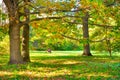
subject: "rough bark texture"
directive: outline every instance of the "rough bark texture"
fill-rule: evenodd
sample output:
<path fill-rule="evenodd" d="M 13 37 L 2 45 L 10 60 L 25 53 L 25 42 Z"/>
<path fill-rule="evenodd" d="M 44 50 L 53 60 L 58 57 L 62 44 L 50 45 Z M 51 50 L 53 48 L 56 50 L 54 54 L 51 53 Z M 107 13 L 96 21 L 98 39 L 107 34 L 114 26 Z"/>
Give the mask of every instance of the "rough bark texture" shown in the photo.
<path fill-rule="evenodd" d="M 9 30 L 10 42 L 10 58 L 9 63 L 12 64 L 19 64 L 23 63 L 23 61 L 20 50 L 20 27 L 16 26 L 18 24 L 13 23 L 9 26 Z"/>
<path fill-rule="evenodd" d="M 27 23 L 23 28 L 22 42 L 22 56 L 24 61 L 26 62 L 30 62 L 29 48 L 29 25 Z"/>
<path fill-rule="evenodd" d="M 30 62 L 29 48 L 29 25 L 30 24 L 26 23 L 23 28 L 22 42 L 22 56 L 24 61 L 26 62 Z M 26 6 L 24 9 L 25 14 L 24 18 L 25 16 L 26 22 L 29 22 L 29 16 L 28 12 L 29 14 L 29 10 Z M 24 0 L 25 3 L 30 2 L 30 0 Z"/>
<path fill-rule="evenodd" d="M 83 44 L 83 50 L 84 48 L 83 55 L 86 56 L 92 56 L 92 54 L 90 52 L 90 45 L 88 41 L 89 40 L 89 36 L 88 23 L 89 16 L 88 11 L 83 18 L 83 40 L 85 40 L 85 42 Z"/>
<path fill-rule="evenodd" d="M 9 64 L 19 64 L 23 63 L 23 61 L 20 50 L 20 28 L 19 23 L 20 25 L 19 20 L 19 18 L 18 5 L 17 6 L 18 0 L 3 0 L 7 8 L 9 15 L 9 34 L 10 38 L 9 36 L 10 40 L 10 57 Z"/>

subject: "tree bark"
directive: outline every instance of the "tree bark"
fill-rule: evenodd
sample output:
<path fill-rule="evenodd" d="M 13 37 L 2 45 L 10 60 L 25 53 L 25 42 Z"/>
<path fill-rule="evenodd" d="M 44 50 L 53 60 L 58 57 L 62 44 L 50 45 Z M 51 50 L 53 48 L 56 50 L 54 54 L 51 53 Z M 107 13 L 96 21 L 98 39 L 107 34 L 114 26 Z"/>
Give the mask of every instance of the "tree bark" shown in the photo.
<path fill-rule="evenodd" d="M 29 25 L 30 24 L 26 23 L 23 28 L 22 41 L 22 56 L 24 61 L 26 62 L 30 62 L 29 48 Z M 24 15 L 26 22 L 29 22 L 29 18 L 30 20 L 29 15 L 29 10 L 25 5 L 24 9 L 25 17 Z M 30 0 L 24 0 L 25 3 L 30 2 Z"/>
<path fill-rule="evenodd" d="M 82 20 L 83 26 L 82 30 L 83 28 L 83 41 L 84 39 L 83 45 L 83 50 L 84 48 L 83 52 L 83 55 L 86 56 L 92 56 L 91 52 L 90 54 L 90 49 L 89 38 L 89 34 L 88 25 L 89 13 L 87 12 L 86 11 L 85 15 Z"/>
<path fill-rule="evenodd" d="M 9 36 L 10 40 L 10 57 L 9 64 L 19 64 L 23 63 L 23 61 L 20 50 L 20 27 L 15 25 L 18 25 L 14 23 L 11 23 L 9 27 L 9 34 L 10 38 Z"/>
<path fill-rule="evenodd" d="M 19 23 L 20 25 L 19 17 L 18 6 L 17 2 L 18 4 L 18 0 L 3 0 L 7 8 L 9 16 L 9 32 L 10 46 L 10 55 L 9 64 L 19 64 L 24 63 L 23 60 L 22 55 L 21 57 L 20 44 L 20 28 Z"/>
<path fill-rule="evenodd" d="M 25 24 L 23 28 L 22 42 L 22 56 L 24 61 L 26 62 L 30 62 L 29 48 L 29 25 L 27 24 Z"/>

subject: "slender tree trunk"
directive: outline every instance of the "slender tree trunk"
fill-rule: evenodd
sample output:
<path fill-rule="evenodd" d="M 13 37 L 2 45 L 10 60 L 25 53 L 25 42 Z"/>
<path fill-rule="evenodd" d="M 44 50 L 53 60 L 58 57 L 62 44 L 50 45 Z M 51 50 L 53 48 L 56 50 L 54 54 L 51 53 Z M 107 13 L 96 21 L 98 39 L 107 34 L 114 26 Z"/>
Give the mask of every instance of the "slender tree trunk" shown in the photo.
<path fill-rule="evenodd" d="M 112 56 L 112 52 L 110 39 L 106 39 L 107 51 L 109 52 L 110 58 Z"/>
<path fill-rule="evenodd" d="M 22 42 L 22 56 L 24 61 L 26 62 L 30 62 L 29 48 L 29 25 L 27 24 L 25 25 L 24 25 L 23 29 Z"/>
<path fill-rule="evenodd" d="M 23 28 L 22 42 L 22 56 L 24 61 L 26 62 L 30 62 L 29 48 L 29 25 L 30 24 L 26 23 Z M 29 10 L 26 6 L 24 9 L 25 14 L 24 18 L 25 16 L 26 22 L 29 22 Z M 25 3 L 30 2 L 30 0 L 24 0 Z"/>
<path fill-rule="evenodd" d="M 106 40 L 106 48 L 111 58 L 112 54 L 111 43 L 109 36 L 108 38 L 108 28 L 106 26 L 105 28 Z"/>
<path fill-rule="evenodd" d="M 15 23 L 10 23 L 9 30 L 9 34 L 10 38 L 9 36 L 10 40 L 10 57 L 9 64 L 19 64 L 23 63 L 23 61 L 20 50 L 20 27 L 15 25 L 18 25 Z"/>
<path fill-rule="evenodd" d="M 83 40 L 85 40 L 84 44 L 83 42 L 83 46 L 84 52 L 83 50 L 83 55 L 88 56 L 92 56 L 91 52 L 90 54 L 90 49 L 89 38 L 89 34 L 88 25 L 89 13 L 88 12 L 84 14 L 86 15 L 83 17 Z"/>

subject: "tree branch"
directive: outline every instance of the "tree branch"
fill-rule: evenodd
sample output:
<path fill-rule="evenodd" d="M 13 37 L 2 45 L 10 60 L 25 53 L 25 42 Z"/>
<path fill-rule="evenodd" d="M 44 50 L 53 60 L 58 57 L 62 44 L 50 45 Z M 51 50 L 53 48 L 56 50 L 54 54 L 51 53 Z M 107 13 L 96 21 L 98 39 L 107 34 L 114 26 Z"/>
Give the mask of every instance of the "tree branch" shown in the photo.
<path fill-rule="evenodd" d="M 116 26 L 105 25 L 101 24 L 97 24 L 89 23 L 89 25 L 92 25 L 100 27 L 103 27 L 112 28 Z M 81 24 L 83 23 L 72 21 L 74 22 L 70 22 L 66 21 L 67 23 L 74 24 Z M 82 17 L 81 16 L 81 18 L 82 18 Z"/>
<path fill-rule="evenodd" d="M 105 36 L 103 39 L 99 40 L 90 40 L 90 42 L 101 42 L 107 39 L 106 38 Z"/>
<path fill-rule="evenodd" d="M 37 18 L 30 20 L 30 22 L 37 21 L 45 19 L 62 19 L 64 17 L 45 17 L 41 18 Z"/>
<path fill-rule="evenodd" d="M 105 25 L 101 24 L 97 24 L 89 23 L 89 25 L 93 25 L 101 27 L 106 27 L 109 28 L 107 27 L 111 28 L 116 26 Z"/>
<path fill-rule="evenodd" d="M 80 41 L 80 39 L 75 38 L 68 36 L 67 36 L 63 34 L 59 34 L 62 36 L 73 40 Z"/>
<path fill-rule="evenodd" d="M 41 16 L 41 18 L 36 18 L 31 20 L 30 22 L 37 21 L 45 19 L 60 19 L 64 18 L 69 17 L 82 18 L 78 16 L 56 16 L 58 17 L 53 16 L 49 16 L 45 17 Z"/>

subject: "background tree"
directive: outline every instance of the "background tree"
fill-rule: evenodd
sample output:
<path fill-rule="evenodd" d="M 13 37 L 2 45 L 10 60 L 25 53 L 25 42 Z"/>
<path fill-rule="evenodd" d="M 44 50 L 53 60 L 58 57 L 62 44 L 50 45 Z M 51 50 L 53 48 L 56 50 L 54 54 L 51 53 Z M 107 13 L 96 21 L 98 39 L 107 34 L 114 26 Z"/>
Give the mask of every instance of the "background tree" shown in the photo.
<path fill-rule="evenodd" d="M 58 1 L 56 2 L 52 0 L 52 1 L 47 0 L 45 1 L 41 0 L 41 1 L 38 0 L 30 2 L 27 0 L 4 0 L 4 2 L 7 8 L 9 15 L 9 21 L 10 45 L 10 63 L 14 63 L 17 64 L 22 63 L 25 61 L 30 61 L 29 54 L 29 43 L 28 45 L 29 37 L 29 25 L 35 25 L 35 27 L 41 27 L 41 29 L 44 33 L 45 28 L 47 30 L 46 34 L 45 34 L 47 38 L 47 34 L 51 33 L 53 37 L 54 34 L 55 36 L 55 38 L 62 38 L 61 41 L 61 43 L 64 38 L 61 37 L 61 36 L 80 42 L 80 44 L 84 44 L 84 55 L 91 55 L 90 50 L 90 42 L 93 42 L 93 38 L 91 38 L 91 34 L 92 35 L 97 32 L 97 28 L 95 27 L 101 27 L 103 31 L 103 35 L 105 36 L 100 37 L 99 34 L 101 33 L 98 33 L 99 39 L 100 39 L 103 41 L 110 39 L 111 44 L 113 43 L 115 39 L 119 39 L 117 37 L 113 38 L 112 38 L 110 33 L 112 32 L 111 30 L 115 31 L 112 34 L 113 37 L 113 34 L 117 36 L 116 31 L 119 30 L 119 21 L 117 18 L 119 15 L 119 7 L 117 2 L 115 2 L 115 5 L 106 6 L 106 4 L 110 4 L 114 3 L 114 1 L 106 2 L 104 2 L 100 0 L 86 0 L 76 1 L 78 2 L 71 0 L 73 1 Z M 22 48 L 23 52 L 22 54 L 24 58 L 24 60 L 21 55 L 20 34 L 20 29 L 24 24 L 23 31 L 23 41 Z M 83 25 L 83 34 L 77 29 L 77 25 Z M 112 13 L 113 15 L 113 13 L 109 11 L 113 11 L 116 13 L 113 18 Z M 110 21 L 114 22 L 116 23 L 111 24 L 110 25 Z M 105 29 L 107 29 L 107 34 L 105 34 Z M 93 37 L 97 39 L 98 39 L 97 35 Z M 81 39 L 81 34 L 83 37 L 83 39 Z M 90 33 L 90 38 L 89 39 L 89 35 Z M 44 36 L 40 35 L 38 36 L 42 36 L 43 37 Z M 49 42 L 49 40 L 45 42 Z M 72 27 L 70 26 L 71 24 L 72 26 Z M 91 29 L 92 31 L 92 32 L 90 31 Z M 88 12 L 89 14 L 86 13 Z M 42 22 L 41 24 L 39 23 Z M 107 39 L 106 37 L 107 35 Z"/>

